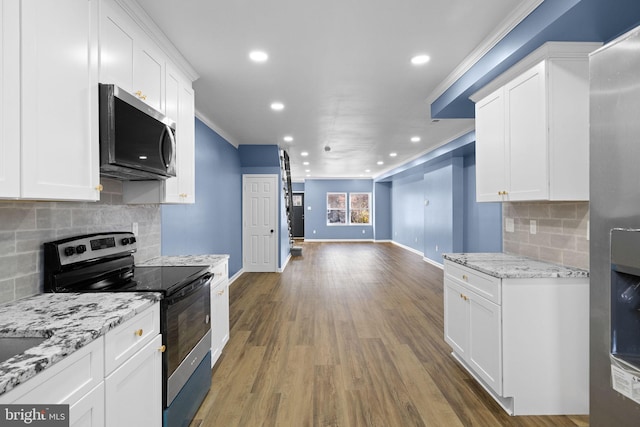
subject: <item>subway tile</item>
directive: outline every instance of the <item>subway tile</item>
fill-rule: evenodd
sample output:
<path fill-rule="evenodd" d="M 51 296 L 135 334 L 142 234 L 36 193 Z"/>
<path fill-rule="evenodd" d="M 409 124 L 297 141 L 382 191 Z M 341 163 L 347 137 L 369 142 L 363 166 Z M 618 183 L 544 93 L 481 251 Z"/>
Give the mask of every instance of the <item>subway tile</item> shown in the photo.
<path fill-rule="evenodd" d="M 9 279 L 0 280 L 0 304 L 8 302 L 15 300 L 15 283 L 13 278 Z"/>
<path fill-rule="evenodd" d="M 122 194 L 122 190 L 123 186 L 121 181 L 107 178 L 101 178 L 101 184 L 103 187 L 101 194 L 109 193 Z"/>
<path fill-rule="evenodd" d="M 564 235 L 551 234 L 550 239 L 549 246 L 555 248 L 562 250 L 567 250 L 574 251 L 577 249 L 576 244 L 576 237 L 572 235 Z"/>
<path fill-rule="evenodd" d="M 538 222 L 538 228 L 541 233 L 562 234 L 563 230 L 563 225 L 561 219 L 540 219 Z"/>
<path fill-rule="evenodd" d="M 585 269 L 589 270 L 589 255 L 585 253 L 570 251 L 563 251 L 563 264 L 569 266 Z"/>
<path fill-rule="evenodd" d="M 529 217 L 533 219 L 545 219 L 551 217 L 550 212 L 550 208 L 549 204 L 545 203 L 536 203 L 530 205 L 529 210 Z"/>
<path fill-rule="evenodd" d="M 0 257 L 7 255 L 15 254 L 16 250 L 16 243 L 15 232 L 10 231 L 6 232 L 0 232 Z"/>
<path fill-rule="evenodd" d="M 16 299 L 18 299 L 38 294 L 43 292 L 43 287 L 40 280 L 39 274 L 35 273 L 15 278 L 15 295 Z"/>
<path fill-rule="evenodd" d="M 562 221 L 563 234 L 572 235 L 585 236 L 586 238 L 587 232 L 587 222 L 585 219 L 577 220 L 566 219 Z"/>
<path fill-rule="evenodd" d="M 523 256 L 524 256 L 536 259 L 540 259 L 540 247 L 534 245 L 526 244 L 521 244 L 519 248 L 519 253 Z"/>
<path fill-rule="evenodd" d="M 36 252 L 43 249 L 42 248 L 43 243 L 49 241 L 56 240 L 56 231 L 52 229 L 50 230 L 20 231 L 16 232 L 16 252 L 20 253 L 25 252 Z"/>
<path fill-rule="evenodd" d="M 579 252 L 589 253 L 590 249 L 590 241 L 585 238 L 587 237 L 577 236 L 575 237 L 576 241 L 576 250 Z"/>
<path fill-rule="evenodd" d="M 582 219 L 584 218 L 588 220 L 589 218 L 589 202 L 577 202 L 576 205 L 576 215 L 578 219 Z"/>
<path fill-rule="evenodd" d="M 562 255 L 562 251 L 558 249 L 550 247 L 541 247 L 539 251 L 540 251 L 540 260 L 541 260 L 557 264 L 562 264 L 563 260 Z"/>
<path fill-rule="evenodd" d="M 549 205 L 550 209 L 551 218 L 568 219 L 577 219 L 577 208 L 575 203 L 553 203 Z"/>
<path fill-rule="evenodd" d="M 71 209 L 57 208 L 53 209 L 49 207 L 42 207 L 37 209 L 36 210 L 36 223 L 38 229 L 51 229 L 66 228 L 71 226 Z"/>
<path fill-rule="evenodd" d="M 533 245 L 540 246 L 547 246 L 545 247 L 554 246 L 550 243 L 551 237 L 553 235 L 546 233 L 538 233 L 536 234 L 529 234 L 528 239 L 529 243 Z"/>
<path fill-rule="evenodd" d="M 23 205 L 18 207 L 0 208 L 0 231 L 28 230 L 32 230 L 36 228 L 36 211 L 34 203 L 24 203 Z"/>

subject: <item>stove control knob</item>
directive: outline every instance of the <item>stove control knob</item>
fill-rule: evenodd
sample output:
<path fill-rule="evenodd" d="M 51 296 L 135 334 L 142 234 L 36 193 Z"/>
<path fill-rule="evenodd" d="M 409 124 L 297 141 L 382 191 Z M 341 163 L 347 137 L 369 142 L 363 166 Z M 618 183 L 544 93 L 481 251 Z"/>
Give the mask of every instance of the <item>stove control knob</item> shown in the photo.
<path fill-rule="evenodd" d="M 78 245 L 75 249 L 77 254 L 81 254 L 85 252 L 86 252 L 86 246 L 84 245 Z"/>
<path fill-rule="evenodd" d="M 125 237 L 124 239 L 123 237 L 121 241 L 122 245 L 128 245 L 130 242 L 131 244 L 130 239 Z"/>
<path fill-rule="evenodd" d="M 76 251 L 74 247 L 70 246 L 65 248 L 64 249 L 64 255 L 66 256 L 70 256 L 76 253 Z"/>
<path fill-rule="evenodd" d="M 131 244 L 135 243 L 137 241 L 135 237 L 131 237 L 129 240 Z"/>

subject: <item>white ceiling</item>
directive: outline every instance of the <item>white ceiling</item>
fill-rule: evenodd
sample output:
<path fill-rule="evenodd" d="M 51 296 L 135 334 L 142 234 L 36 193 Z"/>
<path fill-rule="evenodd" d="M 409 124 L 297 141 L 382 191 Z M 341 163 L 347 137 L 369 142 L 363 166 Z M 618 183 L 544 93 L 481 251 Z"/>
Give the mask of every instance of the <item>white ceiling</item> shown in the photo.
<path fill-rule="evenodd" d="M 293 179 L 374 177 L 433 149 L 472 129 L 473 119 L 431 121 L 429 103 L 446 88 L 441 83 L 455 72 L 459 73 L 469 56 L 486 47 L 503 30 L 514 25 L 530 0 L 325 0 L 316 2 L 296 0 L 181 0 L 137 0 L 201 77 L 194 82 L 197 115 L 233 144 L 278 144 L 289 152 Z M 270 58 L 264 63 L 253 63 L 247 56 L 254 49 L 265 50 Z M 426 65 L 416 67 L 409 60 L 419 52 L 432 57 Z M 274 100 L 285 104 L 284 111 L 274 112 L 269 108 Z M 410 142 L 411 136 L 421 136 L 419 144 Z M 287 134 L 295 139 L 289 143 L 282 140 Z M 305 159 L 300 154 L 303 150 L 310 154 Z"/>

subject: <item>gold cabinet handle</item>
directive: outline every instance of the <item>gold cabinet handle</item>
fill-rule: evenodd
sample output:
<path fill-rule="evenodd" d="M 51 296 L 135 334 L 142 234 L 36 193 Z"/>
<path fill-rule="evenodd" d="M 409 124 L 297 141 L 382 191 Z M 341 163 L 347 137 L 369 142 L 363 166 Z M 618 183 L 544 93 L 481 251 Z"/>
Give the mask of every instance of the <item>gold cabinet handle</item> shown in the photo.
<path fill-rule="evenodd" d="M 139 329 L 135 331 L 135 335 L 137 335 L 139 337 L 143 335 L 143 329 Z"/>
<path fill-rule="evenodd" d="M 102 192 L 104 187 L 102 186 L 104 185 L 100 184 L 96 186 L 95 189 L 96 190 L 100 192 Z"/>
<path fill-rule="evenodd" d="M 158 348 L 158 350 L 159 352 L 164 353 L 166 350 L 166 345 L 162 345 L 162 346 Z"/>
<path fill-rule="evenodd" d="M 140 99 L 145 100 L 146 100 L 146 95 L 143 95 L 141 91 L 139 90 L 135 92 L 135 96 L 136 94 Z"/>
<path fill-rule="evenodd" d="M 225 290 L 224 289 L 217 292 L 218 297 L 219 296 L 222 296 L 224 294 Z"/>

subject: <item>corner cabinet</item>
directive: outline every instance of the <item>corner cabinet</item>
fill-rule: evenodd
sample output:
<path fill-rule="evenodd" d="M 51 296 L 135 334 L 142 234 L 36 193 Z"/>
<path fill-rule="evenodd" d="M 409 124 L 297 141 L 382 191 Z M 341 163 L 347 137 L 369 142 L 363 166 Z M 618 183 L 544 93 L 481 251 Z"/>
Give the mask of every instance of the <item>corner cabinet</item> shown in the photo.
<path fill-rule="evenodd" d="M 589 166 L 588 154 L 589 86 L 588 53 L 597 48 L 598 44 L 580 44 L 574 49 L 566 44 L 560 44 L 565 51 L 558 53 L 551 47 L 545 46 L 531 55 L 534 59 L 545 53 L 546 58 L 537 62 L 488 94 L 483 93 L 476 103 L 476 193 L 478 202 L 552 200 L 589 200 L 588 174 Z"/>
<path fill-rule="evenodd" d="M 52 366 L 31 379 L 0 396 L 0 404 L 69 404 L 70 427 L 117 427 L 162 426 L 162 336 L 159 332 L 159 302 L 155 304 Z"/>
<path fill-rule="evenodd" d="M 0 37 L 3 45 L 0 72 L 1 112 L 0 148 L 3 153 L 0 159 L 0 198 L 44 200 L 81 200 L 94 201 L 99 199 L 98 94 L 98 6 L 96 0 L 28 1 L 2 0 Z"/>
<path fill-rule="evenodd" d="M 490 394 L 510 415 L 538 415 L 587 414 L 589 407 L 588 360 L 589 278 L 498 278 L 445 259 L 444 266 L 444 339 L 451 347 L 453 356 Z"/>

